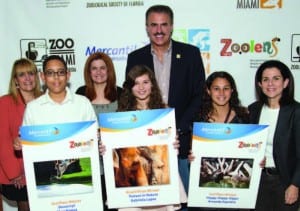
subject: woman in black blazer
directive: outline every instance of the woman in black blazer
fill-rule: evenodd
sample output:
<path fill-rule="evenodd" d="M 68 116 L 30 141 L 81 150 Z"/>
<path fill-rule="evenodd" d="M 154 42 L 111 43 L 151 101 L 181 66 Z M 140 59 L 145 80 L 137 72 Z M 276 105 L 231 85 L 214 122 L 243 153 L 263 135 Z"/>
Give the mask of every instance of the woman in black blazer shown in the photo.
<path fill-rule="evenodd" d="M 265 211 L 269 210 L 276 211 L 296 211 L 299 206 L 300 169 L 300 104 L 294 98 L 294 81 L 293 76 L 289 68 L 284 64 L 277 60 L 269 60 L 260 65 L 255 76 L 255 86 L 258 101 L 249 106 L 250 122 L 269 125 L 269 133 L 267 141 L 267 145 L 265 155 L 265 166 L 262 171 L 262 173 L 255 211 Z"/>

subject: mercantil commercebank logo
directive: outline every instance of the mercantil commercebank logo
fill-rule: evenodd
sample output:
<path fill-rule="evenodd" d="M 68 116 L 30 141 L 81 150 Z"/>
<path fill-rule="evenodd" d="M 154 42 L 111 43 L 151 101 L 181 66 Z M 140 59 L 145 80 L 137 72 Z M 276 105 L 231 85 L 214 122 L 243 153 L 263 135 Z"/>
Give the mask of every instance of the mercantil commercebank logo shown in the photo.
<path fill-rule="evenodd" d="M 128 123 L 137 122 L 138 120 L 138 118 L 136 114 L 130 114 L 132 115 L 127 115 L 119 117 L 109 117 L 107 120 L 107 122 L 114 124 L 124 124 Z"/>
<path fill-rule="evenodd" d="M 57 135 L 61 132 L 60 131 L 58 128 L 54 127 L 52 133 L 52 134 Z"/>
<path fill-rule="evenodd" d="M 136 122 L 138 119 L 136 115 L 134 114 L 132 114 L 131 119 L 132 122 Z"/>
<path fill-rule="evenodd" d="M 35 137 L 49 137 L 53 135 L 55 135 L 55 136 L 60 134 L 60 130 L 56 127 L 51 128 L 53 129 L 49 129 L 33 130 L 35 129 L 29 130 L 28 135 Z"/>
<path fill-rule="evenodd" d="M 144 42 L 137 44 L 127 45 L 119 47 L 103 47 L 105 46 L 99 47 L 94 45 L 88 46 L 86 47 L 85 54 L 87 56 L 89 56 L 94 53 L 99 52 L 105 53 L 111 57 L 113 61 L 122 61 L 122 60 L 126 61 L 127 57 L 128 54 L 133 51 L 143 46 L 148 43 Z"/>
<path fill-rule="evenodd" d="M 228 135 L 232 133 L 232 131 L 233 133 L 232 128 L 228 127 L 222 128 L 212 128 L 205 127 L 201 128 L 201 130 L 202 131 L 207 134 L 213 134 L 217 135 L 224 134 Z"/>

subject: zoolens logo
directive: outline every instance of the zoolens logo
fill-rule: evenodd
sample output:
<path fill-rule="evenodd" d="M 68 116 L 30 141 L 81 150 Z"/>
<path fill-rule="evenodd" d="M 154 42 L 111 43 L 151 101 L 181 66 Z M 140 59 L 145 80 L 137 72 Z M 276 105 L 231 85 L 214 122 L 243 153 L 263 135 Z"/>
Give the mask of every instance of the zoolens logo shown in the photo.
<path fill-rule="evenodd" d="M 282 8 L 282 0 L 237 0 L 237 9 L 277 9 Z"/>
<path fill-rule="evenodd" d="M 85 140 L 75 141 L 73 140 L 69 141 L 69 148 L 73 149 L 74 148 L 80 148 L 84 147 L 85 148 L 89 148 L 93 147 L 93 145 L 94 139 L 89 139 L 91 140 Z"/>
<path fill-rule="evenodd" d="M 241 141 L 239 141 L 238 144 L 238 148 L 253 148 L 260 149 L 262 145 L 263 142 L 252 143 Z"/>
<path fill-rule="evenodd" d="M 162 138 L 166 138 L 170 136 L 172 133 L 172 127 L 170 126 L 166 128 L 148 128 L 147 131 L 147 135 L 150 136 L 158 136 Z"/>
<path fill-rule="evenodd" d="M 234 54 L 244 54 L 248 53 L 259 54 L 266 53 L 264 54 L 269 54 L 270 57 L 274 57 L 277 55 L 278 51 L 277 43 L 280 42 L 280 38 L 276 37 L 275 37 L 270 41 L 268 41 L 258 42 L 254 40 L 249 40 L 248 42 L 240 43 L 235 42 L 230 38 L 225 38 L 221 39 L 221 44 L 222 42 L 223 46 L 220 52 L 220 56 L 231 56 Z"/>

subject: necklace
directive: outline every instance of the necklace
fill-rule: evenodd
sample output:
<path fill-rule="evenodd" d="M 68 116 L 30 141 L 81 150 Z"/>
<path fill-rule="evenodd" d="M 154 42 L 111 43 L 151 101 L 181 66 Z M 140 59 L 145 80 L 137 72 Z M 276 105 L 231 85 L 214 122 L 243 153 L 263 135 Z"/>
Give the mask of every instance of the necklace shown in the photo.
<path fill-rule="evenodd" d="M 231 106 L 228 112 L 224 121 L 224 123 L 227 123 L 229 119 L 231 112 Z"/>
<path fill-rule="evenodd" d="M 225 118 L 224 123 L 227 123 L 229 119 L 231 113 L 231 109 L 230 107 L 227 113 Z M 216 119 L 211 116 L 208 116 L 208 117 L 207 121 L 212 122 L 216 122 Z"/>

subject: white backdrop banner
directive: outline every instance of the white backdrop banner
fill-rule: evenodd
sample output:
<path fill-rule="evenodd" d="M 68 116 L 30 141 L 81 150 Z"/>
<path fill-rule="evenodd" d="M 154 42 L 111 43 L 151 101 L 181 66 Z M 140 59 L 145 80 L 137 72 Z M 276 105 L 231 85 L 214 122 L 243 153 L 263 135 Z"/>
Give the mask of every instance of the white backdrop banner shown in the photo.
<path fill-rule="evenodd" d="M 124 80 L 126 61 L 128 53 L 149 43 L 145 28 L 145 12 L 149 6 L 159 3 L 169 5 L 174 11 L 175 17 L 173 39 L 199 46 L 204 61 L 207 75 L 214 71 L 223 70 L 227 71 L 234 76 L 242 102 L 245 106 L 255 100 L 254 87 L 254 74 L 259 64 L 268 59 L 280 59 L 291 68 L 296 82 L 296 90 L 299 90 L 300 70 L 300 44 L 299 15 L 300 1 L 274 0 L 236 0 L 224 1 L 208 0 L 204 1 L 194 0 L 185 1 L 167 0 L 99 0 L 95 1 L 87 0 L 76 1 L 66 0 L 29 0 L 25 1 L 13 0 L 8 1 L 0 0 L 0 16 L 1 20 L 0 29 L 0 69 L 0 95 L 7 93 L 10 74 L 13 62 L 20 57 L 26 57 L 35 61 L 39 69 L 45 56 L 55 54 L 61 55 L 67 62 L 72 72 L 71 81 L 71 90 L 75 91 L 79 86 L 83 85 L 83 69 L 86 58 L 92 53 L 98 51 L 104 52 L 111 56 L 114 62 L 117 74 L 117 83 L 121 86 Z M 296 93 L 296 98 L 300 101 L 300 92 Z"/>

